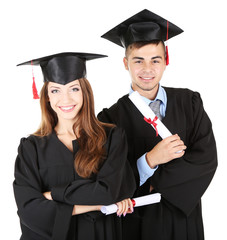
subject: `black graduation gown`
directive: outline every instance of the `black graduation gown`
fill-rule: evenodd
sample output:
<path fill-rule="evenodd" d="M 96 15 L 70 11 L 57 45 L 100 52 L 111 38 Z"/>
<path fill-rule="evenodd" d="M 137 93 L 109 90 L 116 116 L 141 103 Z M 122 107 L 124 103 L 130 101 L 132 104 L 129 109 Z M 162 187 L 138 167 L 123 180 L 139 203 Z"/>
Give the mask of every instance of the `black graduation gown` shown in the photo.
<path fill-rule="evenodd" d="M 78 151 L 79 147 L 77 140 L 73 141 L 74 154 L 58 139 L 55 132 L 46 137 L 37 137 L 32 135 L 27 138 L 22 138 L 18 150 L 18 154 L 15 165 L 15 180 L 13 184 L 16 202 L 18 207 L 18 214 L 20 218 L 22 233 L 21 240 L 46 240 L 50 239 L 59 240 L 82 240 L 86 239 L 93 240 L 117 240 L 121 239 L 121 219 L 114 214 L 107 216 L 98 211 L 77 215 L 72 217 L 73 204 L 84 205 L 106 205 L 111 204 L 132 196 L 135 190 L 135 181 L 131 167 L 127 159 L 127 141 L 124 133 L 121 129 L 113 128 L 108 131 L 108 138 L 105 146 L 107 151 L 107 157 L 100 169 L 98 174 L 88 179 L 81 178 L 74 170 L 74 155 Z M 46 200 L 42 193 L 48 191 L 52 192 L 53 201 Z"/>
<path fill-rule="evenodd" d="M 154 136 L 156 133 L 152 127 L 144 121 L 142 115 L 129 99 L 127 95 L 119 99 L 118 102 L 108 109 L 104 109 L 98 116 L 101 121 L 114 123 L 118 126 L 123 128 L 126 132 L 129 148 L 128 157 L 134 172 L 137 182 L 137 190 L 136 195 L 145 195 L 149 193 L 149 189 L 150 183 L 154 188 L 154 192 L 160 192 L 162 195 L 161 203 L 142 207 L 135 209 L 135 214 L 127 215 L 123 222 L 124 239 L 161 240 L 199 240 L 204 239 L 201 206 L 201 198 L 211 181 L 215 172 L 217 165 L 217 157 L 215 140 L 213 135 L 211 123 L 204 109 L 199 93 L 191 91 L 187 89 L 165 88 L 168 100 L 167 104 L 166 115 L 162 121 L 172 134 L 178 134 L 184 142 L 187 147 L 185 155 L 166 164 L 160 165 L 153 175 L 139 188 L 139 176 L 136 164 L 137 159 L 145 153 L 151 150 L 162 138 Z"/>

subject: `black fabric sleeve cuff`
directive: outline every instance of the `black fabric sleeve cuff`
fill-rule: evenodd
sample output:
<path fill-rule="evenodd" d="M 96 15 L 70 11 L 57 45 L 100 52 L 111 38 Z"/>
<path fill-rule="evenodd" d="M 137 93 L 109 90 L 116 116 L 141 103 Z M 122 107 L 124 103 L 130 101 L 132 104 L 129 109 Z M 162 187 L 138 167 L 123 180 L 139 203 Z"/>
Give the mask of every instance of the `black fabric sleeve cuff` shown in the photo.
<path fill-rule="evenodd" d="M 61 203 L 62 204 L 57 204 L 57 211 L 54 226 L 51 240 L 65 240 L 67 237 L 72 216 L 73 207 L 74 206 Z"/>
<path fill-rule="evenodd" d="M 53 200 L 60 202 L 64 202 L 64 194 L 66 189 L 68 185 L 64 186 L 61 186 L 55 187 L 51 189 L 51 195 Z"/>

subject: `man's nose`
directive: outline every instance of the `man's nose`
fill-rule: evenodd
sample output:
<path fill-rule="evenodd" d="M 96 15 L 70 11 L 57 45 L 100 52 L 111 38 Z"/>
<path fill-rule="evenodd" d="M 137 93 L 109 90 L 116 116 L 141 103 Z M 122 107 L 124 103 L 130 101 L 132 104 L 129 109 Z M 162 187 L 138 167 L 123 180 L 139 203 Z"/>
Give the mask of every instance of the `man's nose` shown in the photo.
<path fill-rule="evenodd" d="M 144 63 L 143 70 L 144 71 L 148 73 L 152 72 L 150 73 L 152 73 L 153 71 L 153 67 L 151 63 Z"/>

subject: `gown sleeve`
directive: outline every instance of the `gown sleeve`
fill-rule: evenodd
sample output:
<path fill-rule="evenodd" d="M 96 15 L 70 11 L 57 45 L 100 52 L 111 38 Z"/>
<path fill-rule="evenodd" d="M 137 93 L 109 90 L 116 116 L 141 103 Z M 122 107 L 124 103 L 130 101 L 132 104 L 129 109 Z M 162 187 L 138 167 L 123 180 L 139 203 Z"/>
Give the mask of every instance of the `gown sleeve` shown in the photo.
<path fill-rule="evenodd" d="M 95 178 L 83 179 L 78 179 L 70 184 L 65 186 L 61 186 L 51 189 L 51 194 L 53 199 L 57 201 L 62 202 L 69 204 L 76 205 L 94 205 L 111 204 L 133 196 L 135 189 L 135 181 L 133 173 L 128 161 L 127 160 L 127 146 L 125 134 L 121 129 L 117 128 L 113 128 L 110 133 L 107 142 L 107 150 L 108 154 L 106 159 L 103 165 Z"/>
<path fill-rule="evenodd" d="M 43 192 L 42 185 L 42 181 L 39 174 L 36 149 L 33 143 L 28 139 L 22 137 L 18 150 L 18 154 L 15 165 L 15 179 L 13 183 L 14 192 L 17 205 L 18 209 L 18 214 L 20 218 L 22 230 L 24 229 L 28 229 L 32 231 L 28 238 L 37 239 L 55 239 L 64 240 L 67 232 L 72 215 L 73 206 L 65 204 L 61 204 L 54 201 L 46 200 L 42 193 Z"/>
<path fill-rule="evenodd" d="M 150 179 L 150 184 L 154 187 L 156 191 L 160 192 L 165 199 L 183 211 L 188 216 L 199 202 L 201 198 L 211 181 L 216 170 L 217 164 L 217 158 L 216 145 L 212 129 L 212 125 L 203 107 L 202 101 L 199 94 L 195 92 L 192 97 L 193 121 L 193 125 L 192 130 L 187 131 L 188 139 L 187 148 L 184 156 L 183 157 L 172 161 L 159 167 Z"/>

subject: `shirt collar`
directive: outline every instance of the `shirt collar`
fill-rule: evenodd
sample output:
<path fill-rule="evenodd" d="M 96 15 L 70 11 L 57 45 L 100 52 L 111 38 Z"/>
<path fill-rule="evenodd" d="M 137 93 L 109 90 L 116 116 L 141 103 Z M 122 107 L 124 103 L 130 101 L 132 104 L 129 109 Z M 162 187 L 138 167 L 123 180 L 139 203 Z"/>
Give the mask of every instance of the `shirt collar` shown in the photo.
<path fill-rule="evenodd" d="M 163 87 L 161 87 L 160 83 L 159 86 L 158 92 L 155 99 L 153 100 L 151 100 L 143 96 L 141 96 L 143 100 L 144 100 L 147 105 L 148 105 L 152 102 L 157 101 L 155 100 L 160 100 L 165 107 L 166 107 L 167 103 L 167 98 L 166 93 Z M 133 90 L 131 85 L 130 84 L 130 89 L 129 94 L 130 94 L 135 91 Z"/>

